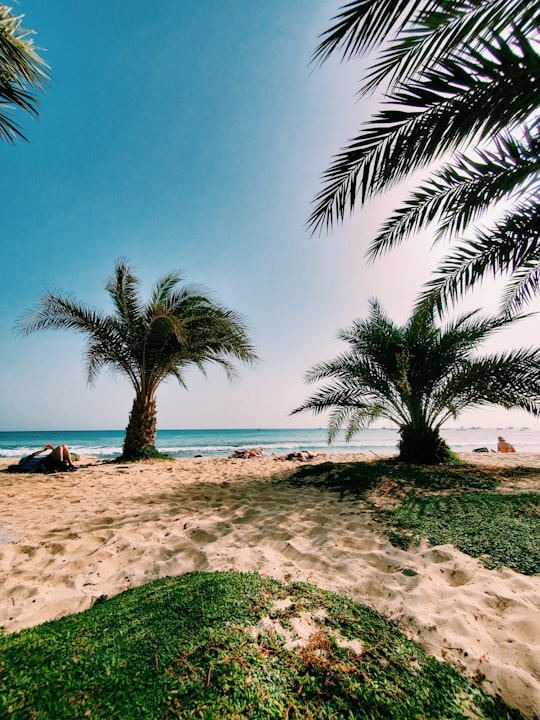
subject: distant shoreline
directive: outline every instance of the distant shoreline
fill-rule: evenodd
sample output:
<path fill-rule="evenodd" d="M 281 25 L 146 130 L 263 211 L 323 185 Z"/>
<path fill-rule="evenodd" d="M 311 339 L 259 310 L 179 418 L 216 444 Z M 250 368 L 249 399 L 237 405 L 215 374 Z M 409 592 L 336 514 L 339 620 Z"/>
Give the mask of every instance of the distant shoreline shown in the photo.
<path fill-rule="evenodd" d="M 281 455 L 297 451 L 323 452 L 339 454 L 371 453 L 377 456 L 398 453 L 399 435 L 397 428 L 368 428 L 356 434 L 350 443 L 345 442 L 343 434 L 339 435 L 335 442 L 329 446 L 327 442 L 327 432 L 325 428 L 238 429 L 186 430 L 157 430 L 156 445 L 161 452 L 175 458 L 201 456 L 210 457 L 227 457 L 237 450 L 262 446 L 268 455 Z M 0 432 L 0 457 L 17 458 L 30 453 L 47 443 L 55 445 L 66 444 L 77 454 L 109 458 L 121 456 L 125 430 L 67 430 L 63 431 L 28 431 Z M 497 450 L 497 435 L 503 435 L 520 452 L 540 452 L 540 430 L 500 428 L 461 428 L 455 429 L 443 429 L 442 434 L 452 450 L 458 453 L 485 447 L 489 450 Z"/>

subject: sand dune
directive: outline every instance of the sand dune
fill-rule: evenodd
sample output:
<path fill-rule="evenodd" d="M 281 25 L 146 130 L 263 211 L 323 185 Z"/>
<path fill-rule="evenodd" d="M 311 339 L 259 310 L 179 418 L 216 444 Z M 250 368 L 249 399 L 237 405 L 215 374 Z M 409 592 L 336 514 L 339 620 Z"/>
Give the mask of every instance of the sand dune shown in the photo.
<path fill-rule="evenodd" d="M 308 581 L 370 605 L 399 622 L 400 626 L 434 655 L 458 665 L 467 674 L 485 678 L 485 687 L 532 718 L 540 707 L 540 576 L 527 577 L 506 569 L 492 571 L 448 545 L 404 551 L 391 546 L 363 503 L 351 500 L 340 501 L 338 495 L 311 488 L 298 489 L 276 481 L 276 476 L 289 473 L 293 465 L 271 459 L 237 460 L 222 458 L 198 458 L 128 466 L 93 464 L 72 474 L 43 475 L 3 474 L 0 480 L 0 625 L 10 632 L 91 607 L 96 600 L 162 577 L 197 570 L 226 570 L 251 571 L 286 581 Z M 540 465 L 538 455 L 467 455 L 469 460 L 496 465 Z M 342 455 L 325 457 L 332 460 L 369 459 L 365 456 Z M 540 489 L 529 482 L 528 489 Z"/>

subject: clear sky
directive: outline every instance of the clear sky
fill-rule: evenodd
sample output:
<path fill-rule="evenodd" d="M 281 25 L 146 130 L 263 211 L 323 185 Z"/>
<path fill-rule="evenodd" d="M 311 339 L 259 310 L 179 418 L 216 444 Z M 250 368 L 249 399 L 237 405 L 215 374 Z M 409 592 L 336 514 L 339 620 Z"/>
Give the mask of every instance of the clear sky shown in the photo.
<path fill-rule="evenodd" d="M 83 363 L 84 338 L 65 332 L 42 332 L 26 338 L 15 335 L 14 324 L 46 290 L 63 290 L 94 307 L 110 309 L 104 287 L 118 258 L 125 257 L 142 280 L 142 292 L 147 295 L 156 279 L 171 270 L 182 270 L 187 281 L 204 283 L 222 302 L 247 316 L 262 362 L 256 369 L 240 368 L 240 379 L 232 386 L 221 369 L 211 370 L 206 378 L 196 371 L 188 373 L 188 392 L 170 380 L 158 394 L 158 428 L 313 427 L 324 425 L 324 418 L 289 414 L 314 388 L 303 383 L 306 369 L 345 350 L 335 332 L 366 313 L 368 299 L 376 294 L 395 321 L 403 322 L 439 253 L 429 252 L 429 236 L 413 240 L 369 267 L 363 257 L 377 226 L 396 200 L 391 196 L 380 199 L 328 234 L 312 238 L 304 227 L 322 174 L 330 159 L 374 109 L 374 99 L 358 103 L 355 96 L 362 70 L 358 63 L 314 68 L 309 61 L 318 39 L 341 4 L 337 0 L 165 0 L 151 4 L 138 0 L 20 0 L 17 8 L 51 68 L 53 83 L 41 96 L 41 120 L 18 115 L 30 142 L 1 146 L 3 211 L 0 274 L 0 430 L 125 428 L 133 395 L 126 381 L 103 374 L 93 389 L 87 386 Z M 455 424 L 539 427 L 530 416 L 493 409 L 464 414 Z M 528 345 L 537 341 L 536 317 L 498 337 L 498 347 Z M 476 296 L 474 306 L 496 309 L 496 295 L 488 287 Z"/>

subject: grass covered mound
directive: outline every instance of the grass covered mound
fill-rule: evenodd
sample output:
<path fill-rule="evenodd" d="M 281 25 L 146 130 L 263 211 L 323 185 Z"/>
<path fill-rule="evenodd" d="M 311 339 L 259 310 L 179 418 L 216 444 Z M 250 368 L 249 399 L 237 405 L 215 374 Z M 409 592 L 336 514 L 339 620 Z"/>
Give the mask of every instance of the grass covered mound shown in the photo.
<path fill-rule="evenodd" d="M 301 466 L 287 481 L 298 487 L 309 485 L 339 492 L 342 497 L 354 497 L 369 501 L 375 491 L 381 499 L 381 493 L 393 501 L 390 509 L 379 506 L 373 508 L 378 519 L 386 526 L 389 539 L 395 545 L 404 549 L 425 538 L 433 545 L 451 543 L 461 551 L 482 561 L 488 569 L 504 566 L 527 575 L 540 574 L 540 494 L 536 492 L 494 492 L 504 480 L 523 480 L 540 478 L 540 468 L 493 468 L 463 464 L 456 466 L 419 466 L 384 460 L 375 462 L 324 463 L 314 466 Z"/>
<path fill-rule="evenodd" d="M 415 490 L 448 491 L 471 489 L 494 489 L 503 478 L 510 477 L 540 477 L 540 469 L 532 468 L 490 468 L 462 463 L 450 466 L 438 465 L 434 466 L 403 463 L 393 460 L 381 460 L 365 462 L 326 462 L 315 465 L 302 465 L 286 480 L 296 486 L 309 485 L 338 491 L 344 496 L 364 497 L 368 491 L 385 484 L 392 483 L 392 489 L 399 494 L 406 494 Z"/>
<path fill-rule="evenodd" d="M 362 605 L 307 584 L 287 585 L 252 574 L 224 573 L 193 573 L 177 578 L 167 578 L 124 593 L 85 612 L 0 638 L 0 718 L 65 719 L 201 718 L 220 720 L 244 719 L 323 719 L 330 718 L 384 720 L 455 719 L 464 717 L 514 719 L 523 717 L 466 680 L 455 668 L 431 658 L 382 616 Z"/>

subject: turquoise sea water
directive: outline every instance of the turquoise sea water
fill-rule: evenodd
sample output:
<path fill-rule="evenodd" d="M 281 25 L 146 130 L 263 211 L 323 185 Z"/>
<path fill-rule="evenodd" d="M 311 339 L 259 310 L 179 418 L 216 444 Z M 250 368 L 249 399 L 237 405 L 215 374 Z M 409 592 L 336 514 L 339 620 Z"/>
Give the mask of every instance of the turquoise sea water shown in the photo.
<path fill-rule="evenodd" d="M 156 444 L 159 450 L 177 458 L 199 456 L 229 456 L 236 449 L 262 446 L 268 454 L 284 454 L 297 450 L 308 450 L 316 452 L 391 454 L 397 451 L 398 435 L 396 429 L 364 429 L 348 444 L 341 438 L 328 447 L 325 429 L 223 429 L 201 430 L 158 430 Z M 48 443 L 55 445 L 65 443 L 71 450 L 80 454 L 108 458 L 120 455 L 124 436 L 124 431 L 72 431 L 0 432 L 0 457 L 19 458 Z M 466 452 L 482 446 L 496 450 L 497 436 L 502 435 L 515 446 L 517 451 L 540 453 L 540 431 L 526 428 L 454 428 L 443 430 L 442 434 L 455 452 Z"/>

